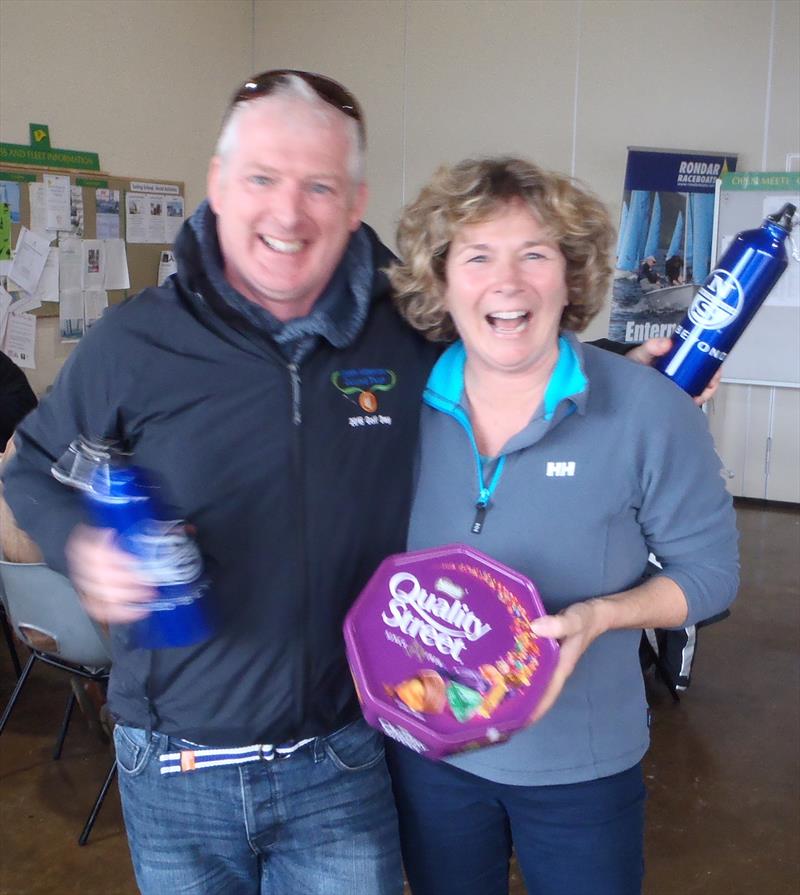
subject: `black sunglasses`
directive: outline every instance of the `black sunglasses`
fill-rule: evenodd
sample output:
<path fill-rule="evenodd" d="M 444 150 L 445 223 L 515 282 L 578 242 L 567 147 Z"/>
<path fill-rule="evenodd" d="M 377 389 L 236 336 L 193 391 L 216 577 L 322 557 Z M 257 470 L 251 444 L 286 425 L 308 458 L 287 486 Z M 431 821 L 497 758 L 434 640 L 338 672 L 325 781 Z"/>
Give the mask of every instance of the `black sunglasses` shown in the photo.
<path fill-rule="evenodd" d="M 250 78 L 239 87 L 231 99 L 225 118 L 227 119 L 232 109 L 240 103 L 272 93 L 275 88 L 286 84 L 291 76 L 298 77 L 311 87 L 320 98 L 339 111 L 356 121 L 358 126 L 359 140 L 362 148 L 366 147 L 366 136 L 364 120 L 359 103 L 352 94 L 336 81 L 319 74 L 299 70 L 279 69 L 261 73 Z"/>

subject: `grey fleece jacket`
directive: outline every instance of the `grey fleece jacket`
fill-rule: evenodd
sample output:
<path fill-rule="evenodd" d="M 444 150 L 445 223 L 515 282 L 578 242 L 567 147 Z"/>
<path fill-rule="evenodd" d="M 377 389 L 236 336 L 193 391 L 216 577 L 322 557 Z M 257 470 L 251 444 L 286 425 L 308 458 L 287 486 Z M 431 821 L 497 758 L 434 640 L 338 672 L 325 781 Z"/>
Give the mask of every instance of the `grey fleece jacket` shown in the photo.
<path fill-rule="evenodd" d="M 408 541 L 410 550 L 457 542 L 469 544 L 528 575 L 537 586 L 550 614 L 578 601 L 624 591 L 641 582 L 651 550 L 664 566 L 661 574 L 677 582 L 688 599 L 688 625 L 723 611 L 734 599 L 738 584 L 737 534 L 732 503 L 720 476 L 720 465 L 703 415 L 686 395 L 657 372 L 562 335 L 558 360 L 541 405 L 526 428 L 506 444 L 497 459 L 480 458 L 462 400 L 465 353 L 461 342 L 450 347 L 431 372 L 424 398 L 420 463 Z M 638 657 L 639 630 L 615 630 L 598 637 L 583 656 L 552 710 L 541 720 L 504 743 L 451 758 L 455 766 L 497 782 L 524 785 L 563 784 L 621 773 L 641 759 L 649 743 L 647 709 Z M 480 533 L 472 532 L 476 518 L 484 519 Z"/>

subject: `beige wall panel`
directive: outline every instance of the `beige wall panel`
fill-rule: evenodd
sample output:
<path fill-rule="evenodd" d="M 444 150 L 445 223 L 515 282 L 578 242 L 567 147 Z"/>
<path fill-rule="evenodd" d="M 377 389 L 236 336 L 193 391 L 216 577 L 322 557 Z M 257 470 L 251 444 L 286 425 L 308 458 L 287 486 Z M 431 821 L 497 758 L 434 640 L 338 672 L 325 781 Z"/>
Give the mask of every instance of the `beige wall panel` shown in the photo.
<path fill-rule="evenodd" d="M 398 210 L 402 202 L 403 158 L 403 76 L 404 6 L 401 0 L 255 0 L 254 71 L 286 67 L 317 71 L 338 79 L 353 92 L 363 107 L 367 123 L 368 153 L 368 177 L 372 192 L 365 218 L 386 241 L 391 241 Z"/>
<path fill-rule="evenodd" d="M 800 444 L 800 389 L 776 388 L 774 392 L 769 464 L 766 494 L 766 499 L 800 503 L 800 452 L 798 448 Z"/>
<path fill-rule="evenodd" d="M 800 62 L 797 55 L 800 44 L 800 0 L 778 0 L 776 8 L 773 55 L 772 79 L 766 149 L 765 170 L 786 170 L 786 154 L 800 152 Z M 769 14 L 764 8 L 764 16 Z"/>
<path fill-rule="evenodd" d="M 249 73 L 251 21 L 251 0 L 2 0 L 0 7 L 0 141 L 28 144 L 28 122 L 48 123 L 53 147 L 97 151 L 102 168 L 113 175 L 185 181 L 187 210 L 193 209 L 205 196 L 205 175 L 221 115 L 230 92 Z M 40 319 L 37 324 L 36 369 L 25 373 L 40 396 L 52 382 L 74 344 L 59 341 L 56 318 Z"/>
<path fill-rule="evenodd" d="M 590 184 L 611 207 L 614 223 L 618 224 L 626 161 L 626 149 L 628 145 L 739 152 L 739 168 L 759 168 L 762 152 L 768 67 L 771 3 L 748 0 L 593 0 L 582 4 L 576 174 Z M 586 331 L 592 337 L 607 333 L 607 308 Z"/>
<path fill-rule="evenodd" d="M 529 157 L 548 167 L 570 171 L 577 29 L 577 3 L 567 0 L 557 3 L 532 0 L 489 2 L 482 0 L 411 0 L 409 7 L 407 63 L 406 199 L 411 200 L 438 165 L 472 155 L 508 153 Z"/>
<path fill-rule="evenodd" d="M 224 105 L 233 87 L 249 73 L 251 18 L 251 0 L 36 0 L 3 0 L 0 7 L 0 121 L 2 141 L 28 144 L 28 122 L 48 123 L 53 147 L 97 151 L 103 169 L 116 175 L 186 181 L 187 208 L 191 209 L 205 196 L 205 172 Z"/>
<path fill-rule="evenodd" d="M 769 426 L 769 389 L 742 385 L 722 384 L 709 407 L 709 427 L 723 466 L 723 476 L 731 495 L 759 498 L 764 498 L 766 449 Z"/>

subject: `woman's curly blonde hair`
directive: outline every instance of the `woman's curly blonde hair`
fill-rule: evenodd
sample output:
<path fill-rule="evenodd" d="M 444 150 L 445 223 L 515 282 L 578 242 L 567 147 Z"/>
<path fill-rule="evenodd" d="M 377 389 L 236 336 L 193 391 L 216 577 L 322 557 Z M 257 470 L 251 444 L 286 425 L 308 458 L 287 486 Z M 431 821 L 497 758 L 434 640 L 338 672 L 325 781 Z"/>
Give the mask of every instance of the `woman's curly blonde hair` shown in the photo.
<path fill-rule="evenodd" d="M 582 331 L 603 306 L 613 270 L 610 261 L 614 229 L 605 205 L 585 188 L 566 176 L 544 170 L 526 160 L 510 157 L 494 157 L 481 159 L 467 159 L 453 166 L 441 166 L 413 202 L 403 210 L 398 227 L 397 242 L 402 262 L 396 262 L 387 271 L 395 292 L 398 308 L 410 324 L 435 342 L 453 340 L 457 334 L 444 302 L 446 287 L 445 269 L 450 244 L 463 226 L 492 219 L 514 200 L 521 200 L 545 227 L 565 258 L 568 301 L 561 318 L 561 329 Z"/>

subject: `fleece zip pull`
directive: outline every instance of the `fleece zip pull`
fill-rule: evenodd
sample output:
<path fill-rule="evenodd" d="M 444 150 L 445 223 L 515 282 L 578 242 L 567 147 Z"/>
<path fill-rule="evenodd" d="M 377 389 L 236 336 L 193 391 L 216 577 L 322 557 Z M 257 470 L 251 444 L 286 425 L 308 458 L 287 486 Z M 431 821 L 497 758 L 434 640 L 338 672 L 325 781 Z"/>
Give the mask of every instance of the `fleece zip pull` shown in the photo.
<path fill-rule="evenodd" d="M 425 402 L 438 411 L 446 414 L 457 420 L 467 433 L 475 460 L 477 477 L 477 497 L 475 503 L 476 511 L 470 532 L 477 535 L 481 533 L 484 526 L 486 515 L 492 503 L 491 499 L 499 483 L 505 463 L 506 457 L 502 456 L 498 460 L 488 485 L 485 480 L 485 461 L 478 448 L 469 418 L 461 407 L 438 395 L 430 389 L 426 389 L 424 395 Z"/>

